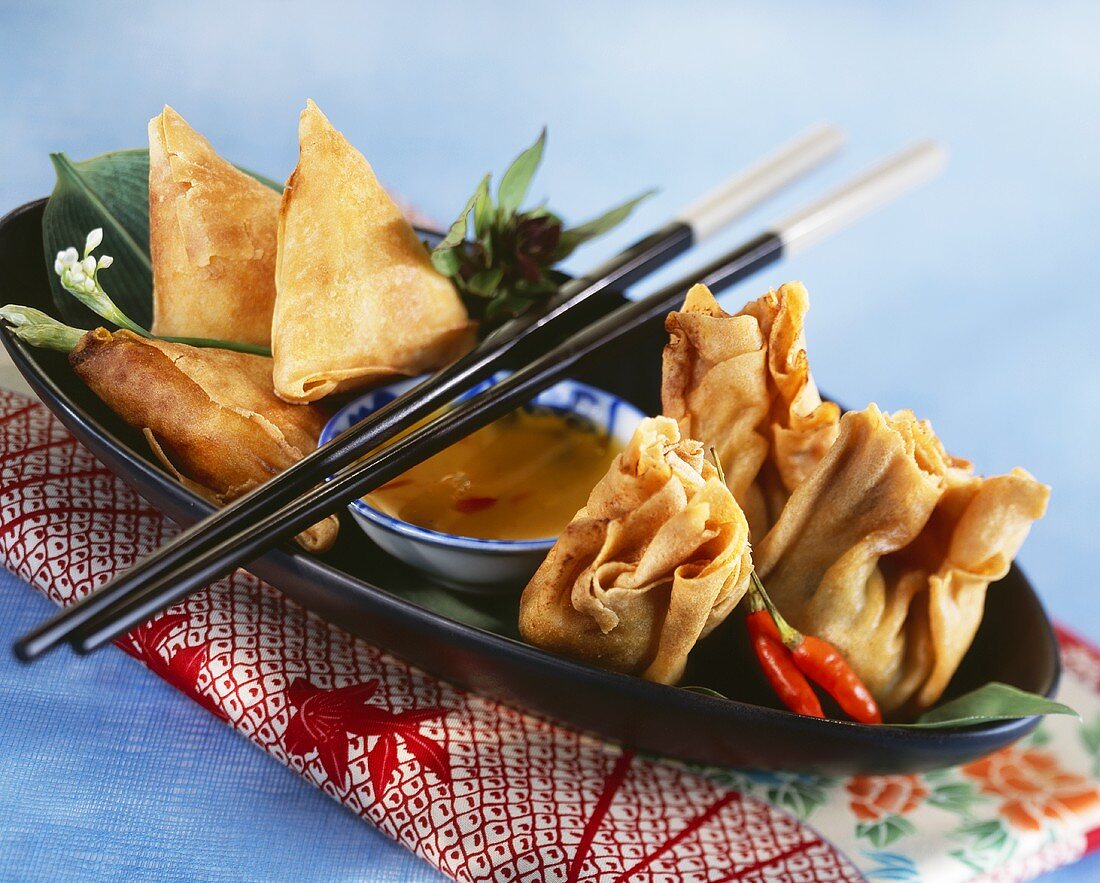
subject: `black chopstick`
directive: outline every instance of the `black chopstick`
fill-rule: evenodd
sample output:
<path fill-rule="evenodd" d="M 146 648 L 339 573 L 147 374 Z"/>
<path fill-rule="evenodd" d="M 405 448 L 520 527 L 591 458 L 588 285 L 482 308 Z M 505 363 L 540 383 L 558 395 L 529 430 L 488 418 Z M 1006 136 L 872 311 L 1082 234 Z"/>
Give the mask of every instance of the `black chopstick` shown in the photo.
<path fill-rule="evenodd" d="M 522 345 L 525 356 L 553 333 L 560 337 L 576 330 L 593 312 L 585 304 L 600 306 L 601 295 L 627 286 L 653 272 L 835 154 L 843 140 L 837 129 L 820 125 L 687 207 L 675 219 L 585 275 L 570 281 L 539 311 L 530 311 L 489 334 L 474 351 L 429 378 L 272 479 L 192 527 L 105 586 L 20 638 L 12 647 L 17 658 L 32 661 L 70 637 L 77 629 L 128 597 L 175 570 L 203 550 L 232 537 L 266 513 L 287 505 L 302 493 L 442 407 L 475 384 L 495 373 Z"/>
<path fill-rule="evenodd" d="M 936 145 L 924 144 L 905 152 L 793 215 L 709 265 L 643 299 L 622 306 L 556 346 L 492 388 L 464 402 L 415 431 L 310 490 L 290 504 L 251 523 L 234 536 L 186 561 L 182 566 L 88 623 L 73 636 L 72 643 L 77 652 L 88 653 L 149 619 L 173 603 L 235 569 L 355 499 L 389 481 L 468 434 L 522 405 L 537 393 L 565 377 L 577 364 L 603 347 L 675 308 L 689 286 L 700 281 L 719 292 L 777 261 L 787 250 L 815 242 L 939 171 L 944 155 Z"/>

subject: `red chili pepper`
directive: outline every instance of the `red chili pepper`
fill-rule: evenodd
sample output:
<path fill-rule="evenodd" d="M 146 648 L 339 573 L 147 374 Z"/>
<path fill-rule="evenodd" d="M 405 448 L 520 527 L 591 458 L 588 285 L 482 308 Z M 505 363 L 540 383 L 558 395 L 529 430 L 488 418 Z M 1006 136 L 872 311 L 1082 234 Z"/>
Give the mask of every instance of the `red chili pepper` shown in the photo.
<path fill-rule="evenodd" d="M 803 636 L 799 644 L 790 650 L 798 669 L 833 697 L 848 716 L 861 723 L 876 724 L 882 723 L 881 712 L 872 694 L 837 649 L 827 642 L 814 636 Z"/>
<path fill-rule="evenodd" d="M 467 514 L 484 510 L 491 507 L 497 503 L 497 498 L 493 497 L 467 497 L 456 500 L 453 505 L 456 510 L 462 513 Z"/>
<path fill-rule="evenodd" d="M 852 719 L 864 723 L 882 723 L 882 716 L 873 695 L 836 648 L 824 640 L 811 636 L 804 636 L 785 621 L 769 597 L 758 575 L 751 571 L 750 612 L 746 621 L 756 655 L 772 687 L 787 706 L 796 712 L 824 718 L 820 703 L 807 678 L 825 690 Z M 720 478 L 724 483 L 725 477 L 716 450 L 712 447 L 710 451 Z"/>
<path fill-rule="evenodd" d="M 861 723 L 877 724 L 883 721 L 876 701 L 870 691 L 835 647 L 820 638 L 804 635 L 787 623 L 771 601 L 758 577 L 753 572 L 752 606 L 758 608 L 747 617 L 751 634 L 766 636 L 784 647 L 798 671 L 826 691 L 849 717 Z"/>
<path fill-rule="evenodd" d="M 778 696 L 789 709 L 800 714 L 822 718 L 824 714 L 819 700 L 806 678 L 797 668 L 790 653 L 779 638 L 777 629 L 767 611 L 762 609 L 749 615 L 746 621 L 756 656 L 767 679 Z"/>
<path fill-rule="evenodd" d="M 762 607 L 750 613 L 746 619 L 750 634 L 761 633 L 768 635 L 778 642 L 783 643 L 782 637 L 771 615 L 766 608 Z"/>

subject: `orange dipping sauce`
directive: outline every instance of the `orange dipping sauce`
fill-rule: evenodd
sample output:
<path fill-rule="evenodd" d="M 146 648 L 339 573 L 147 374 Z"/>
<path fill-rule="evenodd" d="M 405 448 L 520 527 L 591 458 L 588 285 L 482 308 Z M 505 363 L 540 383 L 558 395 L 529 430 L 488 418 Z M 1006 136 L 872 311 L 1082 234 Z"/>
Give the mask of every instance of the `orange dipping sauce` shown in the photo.
<path fill-rule="evenodd" d="M 362 498 L 377 510 L 411 524 L 449 534 L 493 540 L 533 540 L 555 538 L 584 505 L 593 486 L 605 474 L 623 446 L 579 418 L 544 410 L 518 410 L 474 433 Z"/>

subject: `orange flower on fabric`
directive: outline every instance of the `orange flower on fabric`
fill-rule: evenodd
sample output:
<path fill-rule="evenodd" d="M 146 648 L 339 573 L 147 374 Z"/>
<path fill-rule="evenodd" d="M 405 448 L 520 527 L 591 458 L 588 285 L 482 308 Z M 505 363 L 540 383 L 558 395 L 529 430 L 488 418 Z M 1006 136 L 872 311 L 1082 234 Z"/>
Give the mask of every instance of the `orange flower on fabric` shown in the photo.
<path fill-rule="evenodd" d="M 1053 755 L 1043 751 L 1010 747 L 962 767 L 962 773 L 980 782 L 980 791 L 985 794 L 1003 798 L 1000 810 L 1002 816 L 1021 831 L 1039 831 L 1043 826 L 1044 820 L 1057 821 L 1086 811 L 1100 802 L 1100 791 L 1082 776 L 1063 770 Z"/>
<path fill-rule="evenodd" d="M 852 797 L 850 805 L 854 815 L 862 821 L 869 822 L 878 821 L 892 815 L 905 815 L 918 807 L 929 792 L 920 777 L 915 775 L 891 775 L 887 776 L 855 776 L 848 782 L 846 789 Z"/>

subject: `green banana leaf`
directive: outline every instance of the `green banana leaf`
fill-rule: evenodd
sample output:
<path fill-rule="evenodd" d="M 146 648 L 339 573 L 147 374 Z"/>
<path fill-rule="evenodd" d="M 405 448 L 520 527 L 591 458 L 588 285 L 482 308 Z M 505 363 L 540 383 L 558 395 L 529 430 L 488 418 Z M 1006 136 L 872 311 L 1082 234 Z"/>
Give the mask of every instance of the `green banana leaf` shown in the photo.
<path fill-rule="evenodd" d="M 1030 716 L 1061 715 L 1080 717 L 1073 708 L 1045 697 L 998 682 L 989 682 L 981 687 L 929 710 L 911 724 L 889 723 L 885 726 L 914 729 L 932 729 L 962 727 L 988 722 L 1011 720 Z M 703 686 L 686 686 L 682 689 L 721 699 L 728 699 L 722 693 Z"/>
<path fill-rule="evenodd" d="M 56 253 L 71 246 L 81 250 L 88 232 L 97 227 L 104 228 L 104 241 L 100 251 L 115 258 L 113 266 L 104 275 L 104 284 L 113 300 L 123 312 L 143 327 L 150 328 L 152 320 L 152 271 L 149 250 L 148 180 L 149 164 L 148 149 L 126 149 L 107 153 L 76 163 L 63 153 L 50 154 L 58 180 L 43 215 L 43 242 L 53 299 L 62 320 L 75 327 L 90 328 L 104 324 L 102 320 L 63 289 L 53 267 Z M 241 170 L 280 193 L 283 185 L 247 169 Z"/>

